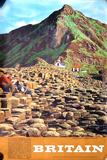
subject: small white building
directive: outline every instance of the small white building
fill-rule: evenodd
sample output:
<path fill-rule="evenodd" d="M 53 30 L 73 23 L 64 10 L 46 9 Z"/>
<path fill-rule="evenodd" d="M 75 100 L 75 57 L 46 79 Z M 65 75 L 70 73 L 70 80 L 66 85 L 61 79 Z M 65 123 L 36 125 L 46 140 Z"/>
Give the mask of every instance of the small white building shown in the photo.
<path fill-rule="evenodd" d="M 56 66 L 60 67 L 65 68 L 65 66 L 63 62 L 62 64 L 60 59 L 59 59 L 55 62 L 55 66 Z"/>

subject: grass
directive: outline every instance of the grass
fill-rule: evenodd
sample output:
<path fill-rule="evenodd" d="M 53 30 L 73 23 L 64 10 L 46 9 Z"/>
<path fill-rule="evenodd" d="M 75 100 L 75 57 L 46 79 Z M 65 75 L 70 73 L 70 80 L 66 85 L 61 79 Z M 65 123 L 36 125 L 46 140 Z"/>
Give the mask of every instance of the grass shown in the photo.
<path fill-rule="evenodd" d="M 104 47 L 107 48 L 107 39 L 105 39 L 103 45 L 104 43 Z"/>
<path fill-rule="evenodd" d="M 1 40 L 0 42 L 0 46 L 4 45 L 6 41 L 5 40 Z"/>
<path fill-rule="evenodd" d="M 22 63 L 24 59 L 25 59 L 28 54 L 30 54 L 30 50 L 32 49 L 33 43 L 30 43 L 30 44 L 26 46 L 26 47 L 21 50 L 19 54 L 21 57 L 20 63 Z"/>
<path fill-rule="evenodd" d="M 21 44 L 19 44 L 17 45 L 10 50 L 6 55 L 6 58 L 5 63 L 7 64 L 11 64 L 15 62 L 13 61 L 17 58 L 15 57 L 18 57 L 18 53 L 20 48 L 21 48 Z"/>
<path fill-rule="evenodd" d="M 6 55 L 6 60 L 3 54 L 0 54 L 0 59 L 1 61 L 5 59 L 5 64 L 9 65 L 13 65 L 15 61 L 16 62 L 17 60 L 17 63 L 22 63 L 26 57 L 30 54 L 30 50 L 32 49 L 33 45 L 35 45 L 35 40 L 33 40 L 30 44 L 21 49 L 21 44 L 18 44 L 9 51 Z M 36 52 L 32 53 L 31 51 L 31 56 L 29 56 L 30 58 L 28 59 L 28 63 L 32 63 L 35 59 L 36 60 L 37 57 L 41 57 L 47 55 L 45 56 L 50 56 L 53 60 L 57 59 L 59 56 L 65 49 L 67 45 L 68 44 L 63 44 L 59 47 L 54 49 L 48 48 L 46 48 L 46 49 L 39 52 Z"/>
<path fill-rule="evenodd" d="M 72 21 L 73 20 L 82 18 L 83 15 L 78 11 L 75 11 L 71 16 Z"/>
<path fill-rule="evenodd" d="M 6 57 L 6 55 L 4 53 L 0 52 L 0 59 L 1 63 L 3 61 L 5 61 Z"/>
<path fill-rule="evenodd" d="M 79 49 L 81 53 L 82 54 L 83 54 L 88 57 L 92 57 L 92 53 L 87 51 L 87 49 L 85 48 L 81 48 Z"/>
<path fill-rule="evenodd" d="M 34 56 L 31 56 L 30 60 L 29 58 L 29 63 L 31 63 L 35 60 L 36 60 L 37 57 L 48 56 L 50 56 L 54 61 L 56 59 L 60 56 L 61 52 L 62 54 L 65 49 L 67 45 L 68 44 L 63 44 L 59 47 L 54 49 L 48 48 L 46 48 L 46 49 L 39 52 L 36 52 L 32 55 Z"/>
<path fill-rule="evenodd" d="M 83 39 L 81 40 L 86 39 L 88 38 L 84 35 L 86 34 L 84 34 L 80 31 L 78 27 L 72 20 L 72 16 L 65 16 L 65 24 L 69 29 L 70 27 L 70 29 L 73 34 L 76 40 L 77 39 Z"/>
<path fill-rule="evenodd" d="M 27 53 L 28 55 L 31 48 L 32 48 L 32 44 L 27 45 L 26 47 L 19 51 L 20 47 L 21 49 L 21 44 L 18 44 L 18 45 L 13 48 L 13 49 L 8 52 L 6 59 L 6 64 L 9 64 L 7 65 L 11 64 L 15 63 L 13 62 L 17 60 L 19 62 L 20 60 L 20 63 L 25 59 L 23 58 L 27 56 Z"/>
<path fill-rule="evenodd" d="M 100 49 L 96 51 L 95 54 L 102 57 L 107 57 L 107 51 L 103 50 L 104 49 Z"/>
<path fill-rule="evenodd" d="M 91 64 L 83 63 L 81 63 L 81 67 L 82 65 L 81 70 L 78 74 L 80 76 L 85 77 L 90 74 L 98 74 L 98 71 L 95 65 Z"/>
<path fill-rule="evenodd" d="M 66 53 L 67 51 L 67 56 L 64 62 L 66 69 L 71 70 L 73 66 L 73 62 L 72 58 L 71 54 L 72 56 L 72 51 L 68 49 L 67 49 Z"/>
<path fill-rule="evenodd" d="M 71 16 L 65 16 L 65 25 L 70 29 L 73 34 L 75 38 L 75 39 L 82 40 L 87 40 L 92 43 L 94 44 L 94 42 L 83 33 L 82 32 L 75 23 L 76 22 L 73 22 L 72 18 L 72 14 Z"/>
<path fill-rule="evenodd" d="M 92 19 L 90 19 L 90 24 L 92 25 L 96 32 L 97 36 L 100 36 L 102 32 L 105 32 L 106 30 L 103 26 L 97 23 L 96 20 Z"/>
<path fill-rule="evenodd" d="M 102 34 L 106 33 L 106 29 L 103 25 L 102 27 L 102 24 L 97 23 L 97 21 L 93 19 L 90 19 L 90 24 L 92 25 L 96 32 L 96 34 L 98 37 L 103 35 L 101 34 L 104 33 Z M 103 40 L 102 42 L 105 48 L 107 48 L 107 39 L 104 35 L 103 38 L 102 36 Z"/>
<path fill-rule="evenodd" d="M 31 32 L 26 36 L 31 36 L 33 40 L 32 40 L 30 44 L 26 45 L 25 47 L 21 49 L 22 44 L 16 44 L 16 46 L 11 49 L 6 55 L 6 58 L 5 56 L 1 51 L 0 54 L 0 60 L 1 62 L 5 60 L 6 63 L 11 65 L 15 63 L 17 60 L 17 63 L 22 63 L 27 56 L 29 56 L 28 61 L 27 63 L 31 64 L 32 62 L 36 60 L 37 57 L 41 57 L 50 56 L 53 61 L 56 59 L 63 53 L 67 46 L 67 44 L 63 44 L 59 47 L 54 49 L 50 48 L 49 49 L 47 45 L 46 47 L 47 48 L 43 50 L 38 52 L 31 51 L 32 47 L 37 44 L 42 42 L 42 38 L 43 40 L 48 33 L 47 31 L 45 34 L 35 37 L 36 33 L 38 36 L 37 32 L 41 30 L 46 25 L 43 25 L 42 23 L 38 25 L 36 29 Z M 81 19 L 82 21 L 84 17 L 85 18 L 80 12 L 76 11 L 71 15 L 64 15 L 64 19 L 63 20 L 59 18 L 57 22 L 57 23 L 61 23 L 59 24 L 64 25 L 69 28 L 69 29 L 72 33 L 73 34 L 75 39 L 74 38 L 73 42 L 77 43 L 77 41 L 87 40 L 88 41 L 91 43 L 95 44 L 96 43 L 89 39 L 80 29 L 79 29 L 77 24 L 75 22 L 76 19 Z M 98 50 L 94 53 L 89 52 L 84 48 L 81 45 L 80 47 L 79 45 L 81 54 L 83 54 L 88 57 L 90 57 L 94 55 L 101 57 L 107 57 L 107 53 L 106 51 L 102 49 L 96 44 L 97 48 L 98 46 Z M 90 24 L 91 24 L 96 31 L 97 36 L 100 36 L 102 32 L 105 32 L 105 28 L 101 25 L 95 20 L 91 19 L 89 19 Z M 69 68 L 72 64 L 72 60 L 70 56 L 68 55 L 66 60 L 68 67 Z M 93 29 L 87 27 L 89 26 L 83 23 L 83 28 L 84 28 L 92 32 L 93 31 L 94 33 Z M 91 66 L 88 66 L 90 69 L 95 71 L 95 66 Z M 103 44 L 104 44 L 105 47 L 107 47 L 107 40 L 105 40 Z M 1 45 L 5 42 L 1 40 L 0 45 Z M 85 68 L 87 68 L 87 65 L 85 64 L 84 63 Z M 12 41 L 11 43 L 13 43 Z"/>

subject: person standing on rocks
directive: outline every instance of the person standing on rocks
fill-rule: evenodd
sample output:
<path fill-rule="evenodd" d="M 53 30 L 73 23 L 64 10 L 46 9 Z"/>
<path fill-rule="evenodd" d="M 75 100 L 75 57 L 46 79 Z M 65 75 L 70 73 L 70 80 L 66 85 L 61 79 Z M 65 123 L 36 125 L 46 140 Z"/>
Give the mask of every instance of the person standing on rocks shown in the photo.
<path fill-rule="evenodd" d="M 18 92 L 22 92 L 23 93 L 32 95 L 31 91 L 27 86 L 25 82 L 20 78 L 22 77 L 18 77 L 16 82 L 14 84 L 16 88 L 17 93 Z"/>
<path fill-rule="evenodd" d="M 12 88 L 12 83 L 10 79 L 10 78 L 7 77 L 5 73 L 1 68 L 0 71 L 0 88 L 2 88 L 3 92 L 11 92 L 13 87 Z"/>

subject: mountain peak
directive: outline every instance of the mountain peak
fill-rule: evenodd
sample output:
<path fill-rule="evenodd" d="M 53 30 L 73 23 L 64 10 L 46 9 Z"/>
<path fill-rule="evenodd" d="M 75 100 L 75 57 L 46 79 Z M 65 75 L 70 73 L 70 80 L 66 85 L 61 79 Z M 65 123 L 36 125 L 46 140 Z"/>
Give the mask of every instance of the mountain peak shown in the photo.
<path fill-rule="evenodd" d="M 54 23 L 52 22 L 56 23 L 57 22 L 57 18 L 61 15 L 72 15 L 74 12 L 73 8 L 70 6 L 66 4 L 62 7 L 62 8 L 52 13 L 48 18 L 48 23 Z"/>
<path fill-rule="evenodd" d="M 67 4 L 64 4 L 63 8 L 66 9 L 71 9 L 73 8 L 69 5 Z"/>
<path fill-rule="evenodd" d="M 72 14 L 74 11 L 72 7 L 66 4 L 61 8 L 63 9 L 61 9 L 64 14 Z"/>
<path fill-rule="evenodd" d="M 80 12 L 75 10 L 68 5 L 64 5 L 61 9 L 55 11 L 48 17 L 40 23 L 36 25 L 28 25 L 15 30 L 6 35 L 0 35 L 0 67 L 14 67 L 16 63 L 22 65 L 23 67 L 26 66 L 34 65 L 36 62 L 44 65 L 44 60 L 49 63 L 54 63 L 58 58 L 60 56 L 66 61 L 68 65 L 72 66 L 73 62 L 76 63 L 81 63 L 81 66 L 86 68 L 86 73 L 91 72 L 92 69 L 92 73 L 97 73 L 97 68 L 100 63 L 103 67 L 104 62 L 104 58 L 107 58 L 107 50 L 105 42 L 107 41 L 107 37 L 106 33 L 107 29 L 105 25 L 98 21 L 87 17 Z M 37 57 L 43 58 L 38 60 Z"/>

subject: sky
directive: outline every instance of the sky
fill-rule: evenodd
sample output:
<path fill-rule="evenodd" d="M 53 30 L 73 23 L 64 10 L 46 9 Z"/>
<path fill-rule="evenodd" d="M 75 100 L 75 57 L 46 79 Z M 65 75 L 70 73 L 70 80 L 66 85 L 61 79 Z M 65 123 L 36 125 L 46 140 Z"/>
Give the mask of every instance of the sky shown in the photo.
<path fill-rule="evenodd" d="M 36 24 L 40 22 L 50 15 L 53 11 L 60 9 L 65 4 L 67 4 L 71 6 L 76 10 L 78 10 L 82 12 L 84 14 L 89 17 L 91 17 L 107 24 L 107 0 L 7 0 L 5 4 L 1 9 L 0 7 L 0 34 L 10 32 L 10 31 L 25 25 L 30 24 Z"/>

